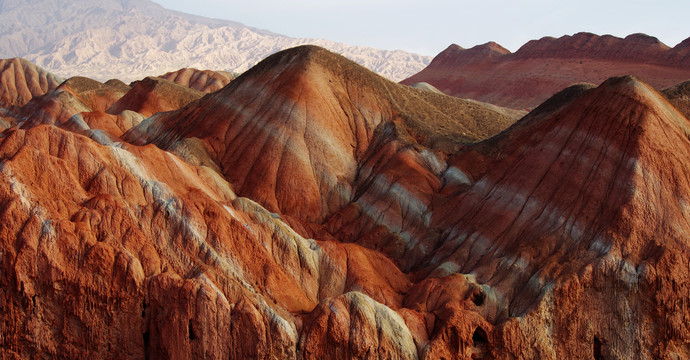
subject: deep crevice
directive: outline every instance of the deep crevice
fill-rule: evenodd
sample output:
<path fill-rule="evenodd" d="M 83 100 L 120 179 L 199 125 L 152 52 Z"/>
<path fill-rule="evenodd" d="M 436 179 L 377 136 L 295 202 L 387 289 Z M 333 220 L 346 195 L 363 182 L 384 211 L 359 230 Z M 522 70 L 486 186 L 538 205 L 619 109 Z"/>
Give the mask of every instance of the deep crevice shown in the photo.
<path fill-rule="evenodd" d="M 189 339 L 191 340 L 195 340 L 196 338 L 196 336 L 193 330 L 192 323 L 191 319 L 190 321 L 189 319 L 188 331 L 189 335 Z"/>
<path fill-rule="evenodd" d="M 473 346 L 483 346 L 488 344 L 488 337 L 485 331 L 480 327 L 478 327 L 473 334 L 472 340 L 473 342 Z"/>
<path fill-rule="evenodd" d="M 142 334 L 143 338 L 144 349 L 145 359 L 148 360 L 149 358 L 149 351 L 148 351 L 150 339 L 149 341 L 149 332 L 145 332 Z"/>
<path fill-rule="evenodd" d="M 595 336 L 593 342 L 593 356 L 594 360 L 604 360 L 604 357 L 602 351 L 603 347 L 603 343 Z"/>

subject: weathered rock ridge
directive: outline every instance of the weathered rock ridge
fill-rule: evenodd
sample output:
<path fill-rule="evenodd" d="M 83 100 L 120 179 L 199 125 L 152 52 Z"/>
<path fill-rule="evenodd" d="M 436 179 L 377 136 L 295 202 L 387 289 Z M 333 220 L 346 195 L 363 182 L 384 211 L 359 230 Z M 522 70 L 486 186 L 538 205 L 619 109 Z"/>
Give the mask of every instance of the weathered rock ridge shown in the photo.
<path fill-rule="evenodd" d="M 634 77 L 612 78 L 599 86 L 581 85 L 566 88 L 517 122 L 505 109 L 394 84 L 341 57 L 315 47 L 299 47 L 272 56 L 216 92 L 185 102 L 177 101 L 193 89 L 152 77 L 130 88 L 121 83 L 74 78 L 26 103 L 13 121 L 18 125 L 0 133 L 0 312 L 0 353 L 2 358 L 280 358 L 513 359 L 610 358 L 687 358 L 690 354 L 690 259 L 688 195 L 690 191 L 690 121 L 649 85 Z M 116 112 L 117 102 L 132 105 Z"/>

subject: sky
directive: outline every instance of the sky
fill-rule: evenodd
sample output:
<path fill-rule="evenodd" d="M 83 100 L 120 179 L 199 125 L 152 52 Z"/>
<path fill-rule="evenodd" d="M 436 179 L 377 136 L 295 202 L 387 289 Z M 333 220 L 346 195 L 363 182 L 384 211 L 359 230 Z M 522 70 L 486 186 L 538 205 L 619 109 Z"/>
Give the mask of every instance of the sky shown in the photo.
<path fill-rule="evenodd" d="M 584 31 L 601 35 L 608 34 L 621 37 L 634 33 L 644 33 L 656 37 L 671 47 L 690 36 L 690 22 L 686 19 L 690 11 L 690 0 L 629 0 L 625 1 L 591 0 L 560 1 L 556 0 L 476 0 L 472 1 L 458 0 L 356 0 L 340 1 L 318 0 L 191 0 L 153 0 L 166 8 L 203 16 L 236 21 L 246 25 L 293 37 L 321 38 L 353 45 L 361 45 L 384 49 L 400 49 L 426 55 L 435 55 L 453 43 L 467 48 L 493 40 L 511 51 L 515 51 L 527 41 L 547 36 L 558 37 Z"/>

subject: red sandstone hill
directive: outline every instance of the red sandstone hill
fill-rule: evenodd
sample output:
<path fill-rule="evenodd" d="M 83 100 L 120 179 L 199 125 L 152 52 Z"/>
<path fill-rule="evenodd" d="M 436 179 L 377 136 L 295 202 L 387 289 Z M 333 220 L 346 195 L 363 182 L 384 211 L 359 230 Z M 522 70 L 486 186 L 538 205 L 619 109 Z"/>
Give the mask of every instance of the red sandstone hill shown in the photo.
<path fill-rule="evenodd" d="M 690 153 L 689 122 L 649 86 L 632 77 L 610 79 L 596 89 L 586 91 L 561 107 L 529 116 L 504 133 L 450 160 L 448 164 L 466 174 L 471 186 L 449 187 L 442 191 L 456 199 L 433 208 L 443 215 L 435 218 L 442 235 L 442 244 L 433 254 L 430 264 L 421 273 L 436 272 L 442 274 L 448 269 L 475 274 L 477 281 L 500 293 L 496 298 L 510 305 L 499 317 L 510 317 L 495 333 L 500 348 L 531 344 L 526 358 L 539 358 L 553 351 L 557 358 L 573 358 L 593 353 L 595 358 L 684 358 L 688 351 L 681 344 L 689 335 L 690 314 L 683 305 L 690 290 L 690 279 L 687 273 L 690 246 L 682 224 L 687 224 L 688 215 L 683 194 L 689 190 L 689 167 L 685 159 Z M 588 334 L 579 343 L 551 342 L 529 336 L 527 329 L 547 326 L 551 324 L 554 338 L 566 338 L 575 334 Z M 638 321 L 658 330 L 636 339 Z M 540 309 L 550 309 L 550 315 L 539 315 Z M 659 306 L 668 315 L 660 317 Z M 668 270 L 673 276 L 659 276 Z"/>
<path fill-rule="evenodd" d="M 483 105 L 391 83 L 327 51 L 312 47 L 301 47 L 276 54 L 225 87 L 178 110 L 157 114 L 132 127 L 116 141 L 103 141 L 90 130 L 67 126 L 59 121 L 35 123 L 19 118 L 20 126 L 0 134 L 0 300 L 0 354 L 7 358 L 363 358 L 436 359 L 543 358 L 687 358 L 690 354 L 690 290 L 687 198 L 690 188 L 688 120 L 650 86 L 633 77 L 613 78 L 596 87 L 581 84 L 563 90 L 513 125 L 508 117 Z M 53 101 L 73 101 L 76 95 L 71 93 Z"/>
<path fill-rule="evenodd" d="M 673 48 L 668 47 L 655 38 L 642 34 L 633 34 L 623 39 L 608 35 L 600 36 L 588 33 L 579 33 L 574 35 L 557 38 L 548 37 L 528 42 L 513 54 L 494 42 L 467 49 L 452 45 L 434 58 L 430 65 L 419 73 L 401 82 L 410 85 L 421 82 L 427 82 L 447 94 L 463 98 L 471 98 L 511 108 L 522 109 L 532 109 L 560 90 L 572 84 L 582 82 L 599 84 L 611 76 L 635 75 L 659 90 L 690 79 L 690 57 L 687 40 Z"/>
<path fill-rule="evenodd" d="M 331 213 L 347 204 L 353 193 L 351 186 L 357 176 L 358 164 L 379 134 L 412 138 L 409 142 L 422 144 L 436 150 L 453 151 L 466 142 L 485 138 L 504 129 L 515 120 L 484 105 L 395 84 L 344 58 L 317 47 L 306 46 L 292 49 L 267 59 L 223 89 L 177 112 L 150 119 L 128 133 L 125 138 L 137 144 L 153 143 L 164 149 L 169 149 L 182 139 L 197 138 L 203 140 L 223 174 L 239 193 L 258 201 L 271 211 L 296 217 L 307 222 L 319 222 Z M 391 128 L 384 131 L 384 125 Z"/>
<path fill-rule="evenodd" d="M 207 93 L 214 92 L 224 87 L 236 77 L 229 72 L 223 71 L 201 70 L 190 68 L 184 68 L 179 70 L 162 75 L 161 78 L 172 81 L 178 84 L 189 87 L 195 90 Z"/>

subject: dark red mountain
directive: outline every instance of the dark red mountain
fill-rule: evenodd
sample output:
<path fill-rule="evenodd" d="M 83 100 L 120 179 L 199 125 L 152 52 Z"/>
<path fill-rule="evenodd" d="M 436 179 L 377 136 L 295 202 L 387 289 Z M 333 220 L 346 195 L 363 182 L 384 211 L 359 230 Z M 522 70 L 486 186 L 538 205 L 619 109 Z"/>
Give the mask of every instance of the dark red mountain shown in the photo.
<path fill-rule="evenodd" d="M 511 53 L 495 43 L 490 43 L 467 49 L 452 45 L 437 56 L 426 69 L 401 82 L 408 85 L 423 82 L 431 84 L 446 94 L 462 98 L 469 98 L 517 109 L 533 109 L 561 89 L 576 83 L 586 83 L 599 84 L 612 76 L 635 75 L 657 89 L 663 89 L 690 79 L 690 54 L 688 50 L 688 39 L 671 49 L 655 38 L 644 34 L 635 34 L 622 38 L 606 35 L 600 36 L 589 33 L 580 33 L 559 38 L 547 37 L 526 43 L 516 53 Z"/>

